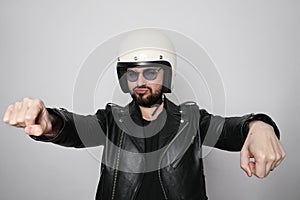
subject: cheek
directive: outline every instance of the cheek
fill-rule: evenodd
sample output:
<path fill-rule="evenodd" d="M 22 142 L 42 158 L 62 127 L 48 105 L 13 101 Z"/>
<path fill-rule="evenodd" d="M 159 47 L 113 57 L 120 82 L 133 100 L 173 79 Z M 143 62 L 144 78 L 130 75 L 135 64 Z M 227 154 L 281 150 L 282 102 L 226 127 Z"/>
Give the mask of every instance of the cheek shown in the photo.
<path fill-rule="evenodd" d="M 134 83 L 128 81 L 127 83 L 128 85 L 129 91 L 132 92 L 134 87 L 135 87 Z"/>
<path fill-rule="evenodd" d="M 159 74 L 157 78 L 153 81 L 153 85 L 158 88 L 161 87 L 162 87 L 163 83 L 163 74 Z"/>
<path fill-rule="evenodd" d="M 160 82 L 154 82 L 148 85 L 152 90 L 153 93 L 157 93 L 158 91 L 162 89 L 162 83 Z"/>
<path fill-rule="evenodd" d="M 148 81 L 147 85 L 150 87 L 152 87 L 152 89 L 156 89 L 154 90 L 162 88 L 163 82 L 163 74 L 159 74 L 156 79 L 152 81 Z"/>

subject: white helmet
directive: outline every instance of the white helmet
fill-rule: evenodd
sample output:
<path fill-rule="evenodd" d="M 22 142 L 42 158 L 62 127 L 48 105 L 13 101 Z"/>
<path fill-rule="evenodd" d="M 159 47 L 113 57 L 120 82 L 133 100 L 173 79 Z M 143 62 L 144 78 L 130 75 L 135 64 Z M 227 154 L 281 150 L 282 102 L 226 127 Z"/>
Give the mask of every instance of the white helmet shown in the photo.
<path fill-rule="evenodd" d="M 129 32 L 127 36 L 121 43 L 119 50 L 117 65 L 117 70 L 119 81 L 122 91 L 126 93 L 129 92 L 126 76 L 124 76 L 126 72 L 128 67 L 137 67 L 156 66 L 161 66 L 164 70 L 163 93 L 170 93 L 172 84 L 173 77 L 175 73 L 176 63 L 176 57 L 175 50 L 171 41 L 161 32 L 159 30 L 147 28 L 148 29 L 140 29 Z"/>

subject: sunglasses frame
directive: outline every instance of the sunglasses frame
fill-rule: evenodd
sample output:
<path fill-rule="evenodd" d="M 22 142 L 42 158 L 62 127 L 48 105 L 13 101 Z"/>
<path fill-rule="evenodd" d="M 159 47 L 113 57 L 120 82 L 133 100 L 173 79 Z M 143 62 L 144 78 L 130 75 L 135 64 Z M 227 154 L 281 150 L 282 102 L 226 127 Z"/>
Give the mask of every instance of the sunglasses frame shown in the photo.
<path fill-rule="evenodd" d="M 136 82 L 138 80 L 140 73 L 142 73 L 143 76 L 146 80 L 151 81 L 155 80 L 157 78 L 158 72 L 163 68 L 161 67 L 157 69 L 151 68 L 145 69 L 141 72 L 136 72 L 138 71 L 132 70 L 127 70 L 126 73 L 126 77 L 129 82 Z M 146 72 L 150 70 L 154 70 L 156 73 L 155 77 L 152 79 L 151 80 L 148 76 L 148 79 L 145 75 L 145 71 Z M 127 77 L 128 71 L 133 72 L 138 76 L 135 77 L 137 78 L 133 80 L 132 78 L 132 80 L 128 79 L 128 75 Z"/>

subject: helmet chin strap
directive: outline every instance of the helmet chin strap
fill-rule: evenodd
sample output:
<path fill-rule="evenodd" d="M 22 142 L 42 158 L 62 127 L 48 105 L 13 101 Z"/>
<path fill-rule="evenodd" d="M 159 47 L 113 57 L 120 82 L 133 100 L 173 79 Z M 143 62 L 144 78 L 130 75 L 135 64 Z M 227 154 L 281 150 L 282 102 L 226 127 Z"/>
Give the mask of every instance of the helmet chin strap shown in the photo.
<path fill-rule="evenodd" d="M 154 116 L 156 113 L 161 104 L 164 102 L 164 96 L 165 98 L 164 94 L 162 94 L 162 98 L 160 98 L 159 103 L 156 103 L 150 107 L 156 107 L 156 109 L 152 112 L 151 116 Z"/>

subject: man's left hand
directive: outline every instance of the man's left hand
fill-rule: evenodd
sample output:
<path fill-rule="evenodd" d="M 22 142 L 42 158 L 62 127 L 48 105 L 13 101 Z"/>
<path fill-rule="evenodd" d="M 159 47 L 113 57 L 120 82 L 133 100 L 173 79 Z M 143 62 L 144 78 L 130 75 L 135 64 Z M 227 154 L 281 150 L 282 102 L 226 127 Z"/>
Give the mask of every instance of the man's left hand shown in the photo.
<path fill-rule="evenodd" d="M 278 166 L 285 157 L 286 154 L 275 133 L 273 127 L 268 124 L 261 121 L 253 121 L 249 123 L 249 130 L 248 135 L 242 148 L 240 155 L 240 164 L 242 169 L 246 172 L 249 177 L 253 174 L 259 178 L 263 178 L 267 176 L 274 168 Z"/>

